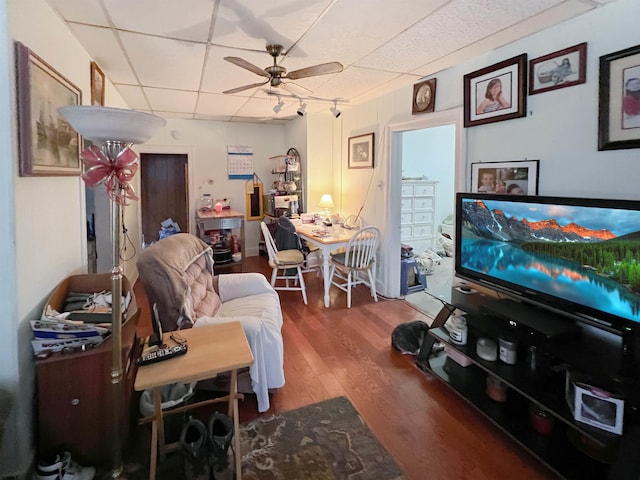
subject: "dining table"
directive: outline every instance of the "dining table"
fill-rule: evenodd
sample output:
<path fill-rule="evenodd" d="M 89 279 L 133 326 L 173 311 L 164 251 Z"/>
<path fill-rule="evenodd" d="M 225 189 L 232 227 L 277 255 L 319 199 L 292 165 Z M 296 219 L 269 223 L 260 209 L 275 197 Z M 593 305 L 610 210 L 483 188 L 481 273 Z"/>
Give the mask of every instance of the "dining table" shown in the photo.
<path fill-rule="evenodd" d="M 357 230 L 345 228 L 341 225 L 336 224 L 329 226 L 322 224 L 318 225 L 313 223 L 298 223 L 294 223 L 298 236 L 302 239 L 316 246 L 321 250 L 322 256 L 322 267 L 324 290 L 324 304 L 327 309 L 330 305 L 330 295 L 329 295 L 331 284 L 329 259 L 331 252 L 346 246 Z"/>

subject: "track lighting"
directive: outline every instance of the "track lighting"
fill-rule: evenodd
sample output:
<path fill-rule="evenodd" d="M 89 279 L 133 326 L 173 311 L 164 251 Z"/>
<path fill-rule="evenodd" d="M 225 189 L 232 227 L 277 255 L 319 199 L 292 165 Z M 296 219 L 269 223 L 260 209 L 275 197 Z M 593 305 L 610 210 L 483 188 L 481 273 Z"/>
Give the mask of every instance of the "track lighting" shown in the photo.
<path fill-rule="evenodd" d="M 334 116 L 336 118 L 337 118 L 341 115 L 341 111 L 337 109 L 337 101 L 334 100 L 334 106 L 330 108 L 330 110 Z"/>
<path fill-rule="evenodd" d="M 297 111 L 297 114 L 301 116 L 304 116 L 306 111 L 307 105 L 307 104 L 302 102 L 302 100 L 300 100 L 300 106 Z"/>
<path fill-rule="evenodd" d="M 278 98 L 279 102 L 273 107 L 273 111 L 277 114 L 279 113 L 284 105 L 284 102 L 282 101 L 280 96 L 278 96 Z"/>

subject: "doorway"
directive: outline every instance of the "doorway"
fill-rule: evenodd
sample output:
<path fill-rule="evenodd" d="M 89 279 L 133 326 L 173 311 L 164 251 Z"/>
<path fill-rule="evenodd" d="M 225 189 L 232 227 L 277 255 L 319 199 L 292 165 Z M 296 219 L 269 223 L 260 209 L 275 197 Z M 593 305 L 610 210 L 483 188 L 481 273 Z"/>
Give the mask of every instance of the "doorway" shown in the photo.
<path fill-rule="evenodd" d="M 141 219 L 143 244 L 150 244 L 160 239 L 161 223 L 170 218 L 177 224 L 182 232 L 189 232 L 188 154 L 160 153 L 141 153 Z"/>
<path fill-rule="evenodd" d="M 464 150 L 464 132 L 462 118 L 462 108 L 456 108 L 431 114 L 406 122 L 388 126 L 386 133 L 388 149 L 387 177 L 389 184 L 387 202 L 388 207 L 385 223 L 388 227 L 383 245 L 384 261 L 381 266 L 383 282 L 382 291 L 391 298 L 400 298 L 401 276 L 399 246 L 401 242 L 401 200 L 403 169 L 403 133 L 449 125 L 454 126 L 453 190 L 449 204 L 449 210 L 453 212 L 455 191 L 464 191 L 465 165 Z M 446 210 L 446 202 L 442 208 Z"/>

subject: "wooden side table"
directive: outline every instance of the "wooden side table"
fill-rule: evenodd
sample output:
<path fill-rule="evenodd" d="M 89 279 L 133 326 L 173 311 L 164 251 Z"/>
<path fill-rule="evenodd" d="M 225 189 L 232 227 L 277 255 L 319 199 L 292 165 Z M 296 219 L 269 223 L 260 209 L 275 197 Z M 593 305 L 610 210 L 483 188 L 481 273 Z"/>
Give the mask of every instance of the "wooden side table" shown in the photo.
<path fill-rule="evenodd" d="M 155 480 L 157 456 L 158 452 L 162 461 L 167 453 L 176 450 L 179 446 L 177 442 L 165 446 L 164 431 L 164 415 L 178 413 L 194 408 L 209 404 L 228 401 L 228 415 L 233 419 L 236 478 L 241 480 L 241 461 L 238 404 L 238 398 L 244 398 L 237 391 L 237 370 L 251 365 L 254 361 L 252 353 L 240 322 L 232 322 L 223 324 L 203 326 L 179 331 L 180 335 L 187 340 L 188 350 L 186 354 L 163 361 L 139 367 L 134 386 L 137 391 L 153 389 L 154 415 L 141 419 L 139 423 L 152 422 L 150 465 L 150 480 Z M 164 413 L 161 407 L 161 386 L 180 382 L 189 383 L 215 377 L 218 373 L 231 371 L 230 391 L 227 396 L 211 399 L 180 407 Z M 176 343 L 170 339 L 170 332 L 164 334 L 164 342 L 170 346 Z"/>

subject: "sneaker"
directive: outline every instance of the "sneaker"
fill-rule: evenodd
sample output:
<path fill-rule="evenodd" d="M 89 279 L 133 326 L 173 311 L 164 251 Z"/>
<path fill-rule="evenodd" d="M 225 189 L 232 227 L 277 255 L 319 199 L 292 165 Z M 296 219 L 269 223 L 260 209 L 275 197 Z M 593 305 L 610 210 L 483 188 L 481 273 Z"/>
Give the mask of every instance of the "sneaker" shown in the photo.
<path fill-rule="evenodd" d="M 209 455 L 211 449 L 206 427 L 201 421 L 197 419 L 189 418 L 182 429 L 180 436 L 179 443 L 180 452 L 183 456 L 183 467 L 186 480 L 210 480 Z"/>
<path fill-rule="evenodd" d="M 73 461 L 69 452 L 64 452 L 51 457 L 45 457 L 38 462 L 35 473 L 33 477 L 34 480 L 92 480 L 95 475 L 95 467 L 84 467 Z"/>
<path fill-rule="evenodd" d="M 230 472 L 233 479 L 233 469 L 230 465 L 229 456 L 229 448 L 232 442 L 234 431 L 233 423 L 230 417 L 222 413 L 215 412 L 209 420 L 209 436 L 212 446 L 210 461 L 211 468 L 215 479 L 219 479 L 226 478 Z"/>

